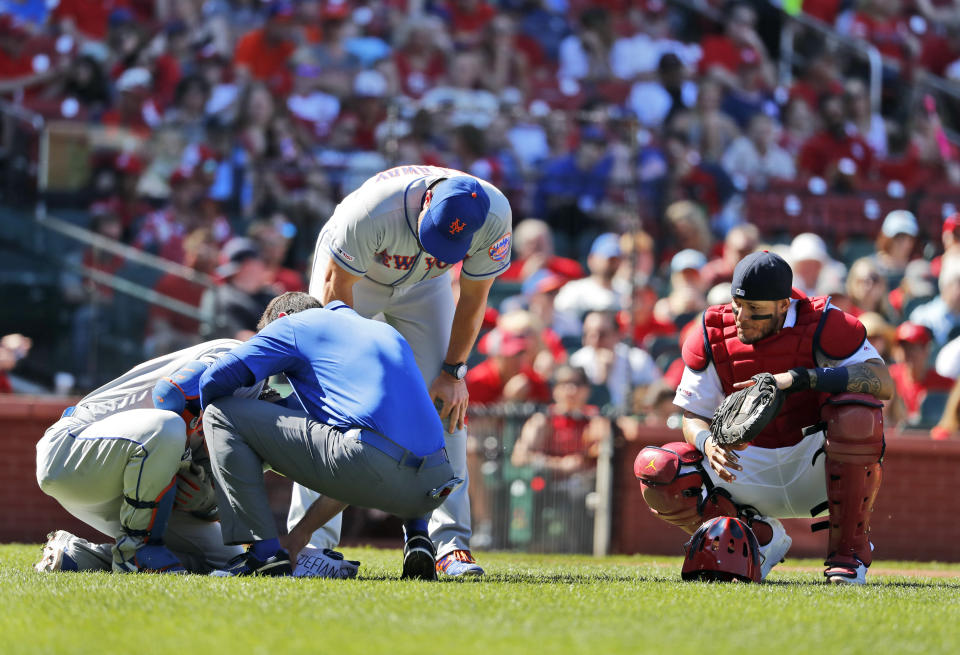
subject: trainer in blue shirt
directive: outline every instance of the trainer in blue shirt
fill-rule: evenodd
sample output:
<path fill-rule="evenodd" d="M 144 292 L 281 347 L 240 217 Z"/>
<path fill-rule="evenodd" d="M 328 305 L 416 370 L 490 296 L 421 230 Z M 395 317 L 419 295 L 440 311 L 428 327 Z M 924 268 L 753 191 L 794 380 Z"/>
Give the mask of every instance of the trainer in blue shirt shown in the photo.
<path fill-rule="evenodd" d="M 233 575 L 285 575 L 290 573 L 289 553 L 282 548 L 263 482 L 263 464 L 324 496 L 304 517 L 306 535 L 347 504 L 383 510 L 405 519 L 406 540 L 403 577 L 435 579 L 433 545 L 426 533 L 425 515 L 437 507 L 457 484 L 444 447 L 443 427 L 406 340 L 390 325 L 361 317 L 348 306 L 336 301 L 323 308 L 315 298 L 303 293 L 286 293 L 274 299 L 263 314 L 258 335 L 227 353 L 207 369 L 199 382 L 206 440 L 214 468 L 224 540 L 228 544 L 253 542 L 253 546 L 224 572 Z M 234 403 L 233 390 L 283 372 L 295 392 L 281 403 L 247 400 Z"/>

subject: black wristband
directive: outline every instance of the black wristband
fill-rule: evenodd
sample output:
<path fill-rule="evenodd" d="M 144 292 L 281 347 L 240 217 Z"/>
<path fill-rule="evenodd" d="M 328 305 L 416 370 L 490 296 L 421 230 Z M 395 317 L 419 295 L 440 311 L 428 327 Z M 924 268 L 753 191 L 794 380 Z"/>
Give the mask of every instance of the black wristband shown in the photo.
<path fill-rule="evenodd" d="M 809 371 L 804 367 L 797 367 L 790 370 L 789 372 L 792 378 L 792 383 L 785 391 L 789 393 L 811 389 L 811 383 Z"/>

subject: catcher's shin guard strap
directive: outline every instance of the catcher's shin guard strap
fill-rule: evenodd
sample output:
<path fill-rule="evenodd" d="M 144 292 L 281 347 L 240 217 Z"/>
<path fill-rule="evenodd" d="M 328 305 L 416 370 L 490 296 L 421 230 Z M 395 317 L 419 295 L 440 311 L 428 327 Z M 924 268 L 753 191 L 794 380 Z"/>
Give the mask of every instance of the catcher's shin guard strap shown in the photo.
<path fill-rule="evenodd" d="M 144 512 L 140 511 L 134 513 L 130 520 L 121 526 L 124 533 L 133 537 L 148 538 L 153 541 L 161 541 L 174 505 L 176 488 L 175 477 L 153 501 L 143 501 L 124 496 L 124 502 L 139 510 L 153 510 L 148 515 Z M 129 525 L 135 521 L 136 525 Z"/>
<path fill-rule="evenodd" d="M 861 394 L 842 394 L 829 398 L 820 413 L 827 424 L 825 449 L 826 459 L 825 466 L 830 519 L 829 532 L 828 561 L 835 557 L 845 561 L 853 557 L 869 567 L 872 557 L 869 541 L 870 521 L 875 499 L 882 480 L 883 429 L 880 403 L 874 397 Z"/>

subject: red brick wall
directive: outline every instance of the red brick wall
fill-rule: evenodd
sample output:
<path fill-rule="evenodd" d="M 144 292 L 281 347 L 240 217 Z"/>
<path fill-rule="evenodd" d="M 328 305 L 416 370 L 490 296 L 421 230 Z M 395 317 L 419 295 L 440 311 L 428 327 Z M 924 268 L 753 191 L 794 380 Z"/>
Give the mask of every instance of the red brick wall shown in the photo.
<path fill-rule="evenodd" d="M 65 529 L 85 538 L 100 541 L 103 536 L 66 512 L 56 501 L 42 492 L 36 482 L 36 456 L 35 445 L 46 429 L 59 418 L 64 408 L 77 400 L 49 397 L 8 396 L 0 394 L 0 542 L 42 542 L 49 531 L 56 529 Z M 285 524 L 286 509 L 289 503 L 291 483 L 279 476 L 268 473 L 267 482 L 272 506 L 278 520 Z"/>
<path fill-rule="evenodd" d="M 933 442 L 924 434 L 901 435 L 888 433 L 883 472 L 883 484 L 879 492 L 872 523 L 872 539 L 875 558 L 923 561 L 960 561 L 960 496 L 957 492 L 957 479 L 960 475 L 960 442 Z M 684 532 L 655 518 L 644 502 L 633 473 L 633 461 L 644 445 L 658 445 L 681 438 L 679 433 L 647 429 L 638 441 L 618 451 L 616 464 L 613 550 L 624 553 L 651 553 L 679 555 L 686 537 Z M 826 531 L 810 532 L 811 520 L 796 519 L 783 522 L 794 541 L 790 553 L 794 557 L 826 557 Z"/>
<path fill-rule="evenodd" d="M 921 436 L 888 435 L 883 484 L 874 514 L 873 531 L 876 557 L 886 559 L 960 561 L 960 497 L 951 485 L 960 473 L 960 442 L 933 442 Z M 97 533 L 66 513 L 58 503 L 41 492 L 35 481 L 35 443 L 71 401 L 64 399 L 42 397 L 0 396 L 0 542 L 40 542 L 51 529 L 67 529 L 86 538 L 99 539 Z M 643 501 L 633 474 L 633 459 L 645 444 L 660 444 L 679 438 L 677 433 L 646 429 L 640 440 L 618 451 L 613 544 L 615 552 L 680 554 L 685 535 L 678 529 L 654 518 Z M 809 521 L 798 520 L 786 522 L 794 543 L 791 554 L 796 557 L 824 557 L 825 532 L 809 533 Z M 279 521 L 284 517 L 289 496 L 289 482 L 273 474 L 267 478 L 273 507 Z"/>

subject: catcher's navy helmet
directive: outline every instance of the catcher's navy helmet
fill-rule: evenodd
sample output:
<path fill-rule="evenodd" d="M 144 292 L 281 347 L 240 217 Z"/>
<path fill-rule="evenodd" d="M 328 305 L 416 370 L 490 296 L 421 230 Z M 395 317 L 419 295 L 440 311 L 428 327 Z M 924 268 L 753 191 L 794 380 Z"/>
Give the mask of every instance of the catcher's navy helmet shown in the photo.
<path fill-rule="evenodd" d="M 761 582 L 761 567 L 758 542 L 751 528 L 742 520 L 730 517 L 717 517 L 702 524 L 685 546 L 686 554 L 681 573 L 682 580 L 729 581 Z"/>

